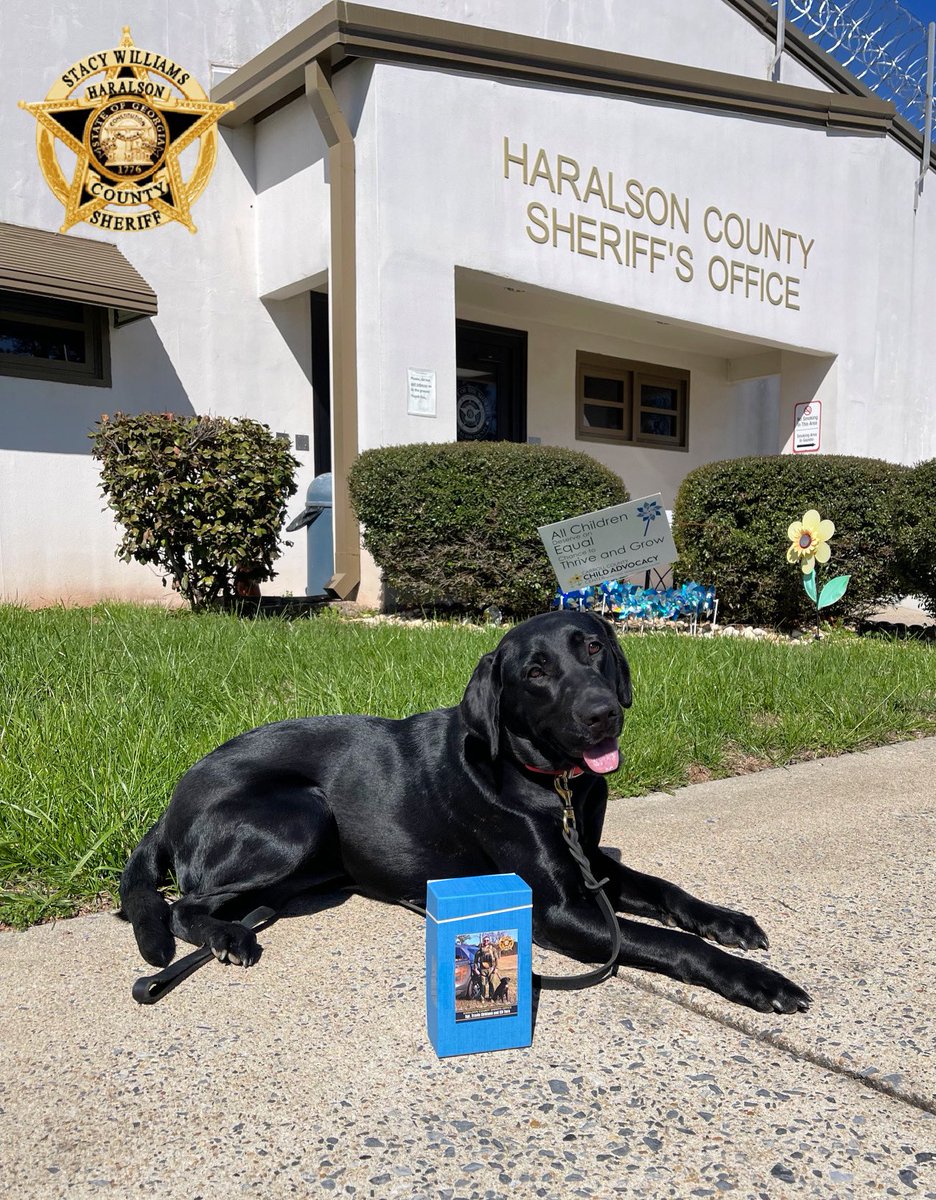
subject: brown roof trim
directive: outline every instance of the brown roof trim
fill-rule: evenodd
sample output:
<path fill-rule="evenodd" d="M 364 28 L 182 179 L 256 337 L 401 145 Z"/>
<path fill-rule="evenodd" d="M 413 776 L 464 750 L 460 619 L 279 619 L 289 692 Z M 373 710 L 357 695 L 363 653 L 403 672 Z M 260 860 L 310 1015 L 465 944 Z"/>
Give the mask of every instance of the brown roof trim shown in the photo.
<path fill-rule="evenodd" d="M 400 62 L 589 91 L 616 94 L 881 134 L 893 129 L 894 106 L 870 94 L 844 94 L 782 84 L 463 24 L 391 11 L 341 0 L 333 1 L 231 75 L 212 91 L 212 100 L 234 101 L 238 107 L 221 119 L 223 124 L 238 125 L 259 117 L 302 87 L 304 64 L 323 55 L 334 68 L 350 57 Z"/>
<path fill-rule="evenodd" d="M 120 309 L 145 315 L 155 315 L 157 311 L 157 295 L 114 244 L 5 223 L 0 223 L 0 289 L 43 295 L 101 307 Z"/>

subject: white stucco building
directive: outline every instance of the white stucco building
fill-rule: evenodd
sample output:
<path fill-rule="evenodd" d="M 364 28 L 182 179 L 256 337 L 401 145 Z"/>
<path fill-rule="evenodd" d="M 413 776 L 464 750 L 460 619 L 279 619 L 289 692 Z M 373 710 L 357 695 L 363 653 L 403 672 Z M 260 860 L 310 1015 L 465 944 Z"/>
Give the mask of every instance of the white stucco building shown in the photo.
<path fill-rule="evenodd" d="M 114 559 L 117 532 L 100 496 L 87 433 L 101 412 L 159 410 L 253 416 L 292 438 L 301 467 L 295 511 L 313 474 L 334 468 L 337 594 L 373 601 L 379 585 L 344 500 L 343 475 L 357 451 L 385 444 L 492 435 L 584 449 L 619 473 L 635 497 L 661 490 L 668 507 L 685 473 L 705 461 L 751 454 L 828 451 L 910 462 L 936 455 L 936 340 L 930 331 L 936 304 L 936 176 L 921 177 L 921 135 L 792 27 L 775 69 L 775 10 L 763 0 L 389 0 L 381 7 L 302 0 L 231 3 L 197 0 L 67 3 L 39 3 L 17 17 L 0 53 L 0 218 L 19 270 L 31 230 L 58 231 L 64 212 L 39 173 L 35 121 L 16 102 L 41 100 L 67 65 L 117 42 L 128 18 L 135 45 L 168 55 L 234 108 L 222 118 L 216 170 L 192 211 L 197 235 L 177 223 L 139 233 L 115 233 L 78 223 L 63 237 L 114 243 L 159 311 L 128 324 L 113 317 L 122 302 L 103 292 L 87 297 L 109 367 L 99 379 L 8 369 L 13 359 L 0 353 L 0 599 L 31 602 L 165 596 L 155 573 Z M 29 323 L 8 258 L 0 247 L 0 322 Z M 304 535 L 299 534 L 268 591 L 305 591 Z"/>

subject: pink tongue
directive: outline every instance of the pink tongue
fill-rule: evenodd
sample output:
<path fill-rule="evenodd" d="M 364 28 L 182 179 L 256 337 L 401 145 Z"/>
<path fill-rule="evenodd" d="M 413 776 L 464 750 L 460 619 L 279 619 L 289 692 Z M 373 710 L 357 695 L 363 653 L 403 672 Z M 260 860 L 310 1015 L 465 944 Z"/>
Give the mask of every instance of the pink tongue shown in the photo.
<path fill-rule="evenodd" d="M 610 773 L 618 768 L 620 756 L 617 741 L 609 737 L 583 753 L 584 762 L 594 772 L 600 774 Z"/>

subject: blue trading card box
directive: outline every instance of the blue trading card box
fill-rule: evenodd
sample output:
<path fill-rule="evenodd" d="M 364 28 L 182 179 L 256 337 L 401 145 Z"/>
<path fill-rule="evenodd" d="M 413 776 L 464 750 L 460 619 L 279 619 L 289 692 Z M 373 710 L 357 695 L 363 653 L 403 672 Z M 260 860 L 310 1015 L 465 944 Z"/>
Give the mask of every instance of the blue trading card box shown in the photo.
<path fill-rule="evenodd" d="M 528 1046 L 532 1039 L 532 893 L 528 885 L 515 873 L 429 881 L 427 888 L 426 954 L 427 962 L 427 1019 L 430 1038 L 439 1057 Z"/>

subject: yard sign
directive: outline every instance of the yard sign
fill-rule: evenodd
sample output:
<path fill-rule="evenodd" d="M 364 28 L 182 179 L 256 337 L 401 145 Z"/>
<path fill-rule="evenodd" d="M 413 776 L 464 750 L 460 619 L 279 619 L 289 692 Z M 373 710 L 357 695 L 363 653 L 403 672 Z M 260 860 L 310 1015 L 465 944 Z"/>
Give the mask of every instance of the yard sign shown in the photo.
<path fill-rule="evenodd" d="M 561 590 L 565 592 L 599 584 L 607 580 L 618 580 L 653 569 L 660 570 L 678 558 L 660 493 L 651 496 L 540 527 L 538 531 L 547 551 Z"/>

